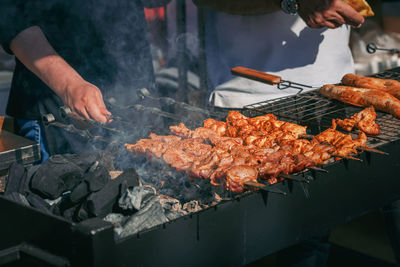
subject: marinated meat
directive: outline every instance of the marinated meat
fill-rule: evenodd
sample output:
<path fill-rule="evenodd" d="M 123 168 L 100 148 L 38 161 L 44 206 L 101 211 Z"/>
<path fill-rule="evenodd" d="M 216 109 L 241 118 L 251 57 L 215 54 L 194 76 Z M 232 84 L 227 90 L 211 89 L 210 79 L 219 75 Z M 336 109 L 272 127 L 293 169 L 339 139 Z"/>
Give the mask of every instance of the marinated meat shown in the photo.
<path fill-rule="evenodd" d="M 372 105 L 371 107 L 366 108 L 360 112 L 353 115 L 350 119 L 346 119 L 342 120 L 340 119 L 336 119 L 336 123 L 343 129 L 347 131 L 351 131 L 354 127 L 358 128 L 361 131 L 367 134 L 373 135 L 377 135 L 380 133 L 380 129 L 379 125 L 375 122 L 376 116 L 376 112 Z"/>
<path fill-rule="evenodd" d="M 336 130 L 336 119 L 332 123 L 332 127 L 318 135 L 310 141 L 298 137 L 305 134 L 306 127 L 277 120 L 272 114 L 252 118 L 248 118 L 233 110 L 228 116 L 226 123 L 208 119 L 204 123 L 204 127 L 200 127 L 192 131 L 181 123 L 177 126 L 170 126 L 171 132 L 175 135 L 167 136 L 159 136 L 152 133 L 149 139 L 141 139 L 134 145 L 126 144 L 126 148 L 133 153 L 140 153 L 161 158 L 168 164 L 178 170 L 187 172 L 189 176 L 199 178 L 210 179 L 210 183 L 216 186 L 223 186 L 227 189 L 237 193 L 243 191 L 246 181 L 255 181 L 259 178 L 264 179 L 271 183 L 275 183 L 280 180 L 279 175 L 300 171 L 308 167 L 323 163 L 334 155 L 346 155 L 356 152 L 357 147 L 366 145 L 366 135 L 361 132 L 358 138 L 353 140 L 350 135 L 344 134 Z"/>
<path fill-rule="evenodd" d="M 249 182 L 257 182 L 258 173 L 256 169 L 250 166 L 246 165 L 237 165 L 228 169 L 226 173 L 226 179 L 225 188 L 233 192 L 242 192 L 244 188 L 244 183 Z"/>

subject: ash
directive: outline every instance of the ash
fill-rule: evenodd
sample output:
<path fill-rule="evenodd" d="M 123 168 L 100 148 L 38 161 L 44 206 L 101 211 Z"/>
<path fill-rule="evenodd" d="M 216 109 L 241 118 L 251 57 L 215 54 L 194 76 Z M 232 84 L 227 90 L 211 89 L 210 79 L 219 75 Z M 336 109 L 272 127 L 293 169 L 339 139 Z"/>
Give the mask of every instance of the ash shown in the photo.
<path fill-rule="evenodd" d="M 116 159 L 115 162 L 124 165 L 123 168 L 134 168 L 138 175 L 142 184 L 154 187 L 159 195 L 165 195 L 176 199 L 183 205 L 190 202 L 195 201 L 200 208 L 206 208 L 215 205 L 224 200 L 228 200 L 232 198 L 233 194 L 222 187 L 218 187 L 211 185 L 209 179 L 203 179 L 191 178 L 184 172 L 177 171 L 169 166 L 161 159 L 153 158 L 149 159 L 144 157 L 133 157 L 130 153 L 126 152 L 122 157 L 126 160 Z M 192 209 L 192 212 L 197 211 Z"/>

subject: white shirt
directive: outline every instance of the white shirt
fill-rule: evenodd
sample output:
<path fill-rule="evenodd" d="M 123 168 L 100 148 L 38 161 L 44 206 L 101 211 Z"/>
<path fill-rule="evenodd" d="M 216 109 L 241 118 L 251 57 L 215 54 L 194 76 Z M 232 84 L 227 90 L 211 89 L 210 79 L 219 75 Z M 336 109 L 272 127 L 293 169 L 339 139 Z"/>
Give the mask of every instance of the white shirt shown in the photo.
<path fill-rule="evenodd" d="M 209 11 L 206 18 L 206 49 L 209 80 L 211 87 L 216 89 L 210 95 L 210 104 L 219 107 L 241 108 L 245 105 L 293 94 L 300 91 L 296 89 L 279 90 L 277 87 L 246 79 L 232 76 L 229 71 L 236 66 L 244 66 L 277 75 L 282 77 L 282 79 L 314 86 L 320 86 L 327 83 L 338 83 L 343 75 L 354 71 L 353 60 L 349 46 L 350 26 L 343 26 L 333 30 L 325 28 L 321 29 L 310 29 L 299 16 L 288 15 L 280 11 L 264 15 L 242 16 Z"/>

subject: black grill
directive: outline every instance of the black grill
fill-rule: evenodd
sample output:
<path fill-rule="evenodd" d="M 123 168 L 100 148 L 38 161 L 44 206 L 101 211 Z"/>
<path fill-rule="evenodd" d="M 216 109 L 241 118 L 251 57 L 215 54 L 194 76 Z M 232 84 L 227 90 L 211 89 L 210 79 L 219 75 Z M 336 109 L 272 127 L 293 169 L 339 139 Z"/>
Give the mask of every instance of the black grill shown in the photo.
<path fill-rule="evenodd" d="M 286 192 L 286 196 L 258 191 L 251 191 L 211 207 L 128 237 L 121 240 L 114 239 L 113 225 L 98 218 L 92 219 L 76 224 L 59 217 L 47 214 L 8 200 L 0 195 L 0 209 L 4 215 L 0 221 L 0 265 L 29 251 L 31 256 L 53 265 L 102 266 L 242 266 L 266 255 L 332 229 L 370 211 L 384 206 L 400 198 L 400 179 L 398 179 L 398 167 L 400 160 L 400 121 L 387 114 L 378 113 L 378 122 L 381 126 L 382 133 L 378 136 L 370 139 L 371 146 L 377 146 L 391 156 L 363 152 L 360 157 L 364 162 L 343 160 L 324 166 L 330 173 L 312 172 L 297 174 L 310 176 L 313 180 L 308 184 L 286 180 L 274 186 Z M 299 95 L 250 105 L 243 111 L 250 117 L 272 112 L 282 119 L 308 126 L 310 133 L 315 134 L 330 126 L 332 118 L 344 118 L 353 114 L 361 109 L 324 98 L 314 91 Z M 400 68 L 376 76 L 382 77 L 399 78 Z"/>

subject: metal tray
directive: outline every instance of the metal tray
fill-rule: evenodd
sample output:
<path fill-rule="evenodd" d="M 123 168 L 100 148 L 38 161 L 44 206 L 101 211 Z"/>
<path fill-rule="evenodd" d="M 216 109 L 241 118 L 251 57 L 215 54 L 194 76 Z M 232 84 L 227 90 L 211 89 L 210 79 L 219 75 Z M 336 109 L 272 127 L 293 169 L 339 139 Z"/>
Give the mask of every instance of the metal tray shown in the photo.
<path fill-rule="evenodd" d="M 8 168 L 13 162 L 17 162 L 23 164 L 29 164 L 39 160 L 40 158 L 40 151 L 39 144 L 27 139 L 4 130 L 0 131 L 0 170 L 4 170 Z"/>

